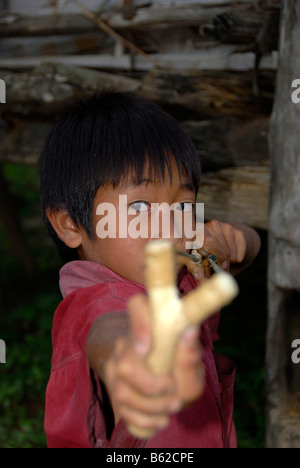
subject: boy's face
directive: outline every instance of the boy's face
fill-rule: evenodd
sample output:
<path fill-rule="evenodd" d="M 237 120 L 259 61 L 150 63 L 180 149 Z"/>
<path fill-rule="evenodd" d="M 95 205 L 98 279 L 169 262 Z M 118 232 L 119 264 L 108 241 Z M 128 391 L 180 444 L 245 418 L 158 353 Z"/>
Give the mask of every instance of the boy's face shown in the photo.
<path fill-rule="evenodd" d="M 140 185 L 136 185 L 133 179 L 115 188 L 111 185 L 99 188 L 94 201 L 93 214 L 93 225 L 97 240 L 91 240 L 83 229 L 81 233 L 82 243 L 79 249 L 80 258 L 102 264 L 129 280 L 144 284 L 144 253 L 147 242 L 152 238 L 167 238 L 166 233 L 170 233 L 169 237 L 176 245 L 176 249 L 185 250 L 185 243 L 192 239 L 186 239 L 184 225 L 180 226 L 179 219 L 183 223 L 184 215 L 189 214 L 189 219 L 193 219 L 195 200 L 195 194 L 192 188 L 183 175 L 180 180 L 175 160 L 172 164 L 172 184 L 167 174 L 164 181 L 144 180 Z M 165 214 L 154 215 L 154 203 L 159 204 L 165 203 L 165 208 L 173 205 L 174 211 L 166 209 Z M 174 231 L 174 224 L 179 231 Z"/>

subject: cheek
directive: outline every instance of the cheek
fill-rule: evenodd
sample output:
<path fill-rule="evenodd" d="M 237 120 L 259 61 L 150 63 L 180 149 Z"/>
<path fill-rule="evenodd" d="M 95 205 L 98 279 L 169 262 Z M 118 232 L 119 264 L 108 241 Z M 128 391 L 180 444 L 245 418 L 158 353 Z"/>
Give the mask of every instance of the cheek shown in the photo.
<path fill-rule="evenodd" d="M 197 231 L 196 228 L 196 224 L 195 217 L 193 213 L 194 212 L 187 212 L 182 215 L 182 240 L 189 243 L 194 240 L 195 240 Z"/>
<path fill-rule="evenodd" d="M 126 245 L 126 248 L 122 249 L 122 256 L 120 256 L 120 261 L 114 264 L 114 271 L 115 271 L 129 280 L 144 284 L 144 245 L 140 245 L 140 243 L 136 241 L 133 245 Z"/>
<path fill-rule="evenodd" d="M 99 257 L 100 262 L 117 273 L 126 278 L 143 284 L 144 256 L 145 248 L 147 240 L 141 239 L 133 239 L 129 238 L 123 239 L 108 239 L 104 241 L 100 249 L 101 253 Z"/>

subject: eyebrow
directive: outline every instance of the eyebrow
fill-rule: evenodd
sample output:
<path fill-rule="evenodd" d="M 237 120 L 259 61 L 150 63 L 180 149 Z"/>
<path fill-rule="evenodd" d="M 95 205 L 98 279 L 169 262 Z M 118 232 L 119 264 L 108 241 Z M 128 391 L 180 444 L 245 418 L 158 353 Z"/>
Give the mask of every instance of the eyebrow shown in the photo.
<path fill-rule="evenodd" d="M 180 186 L 181 189 L 188 190 L 194 192 L 195 192 L 195 188 L 192 183 L 188 183 L 190 182 L 182 184 Z"/>
<path fill-rule="evenodd" d="M 137 178 L 133 180 L 129 183 L 129 184 L 137 187 L 141 185 L 146 185 L 155 183 L 156 181 L 150 178 L 137 179 Z M 195 188 L 191 182 L 180 183 L 180 189 L 194 192 L 195 190 Z"/>

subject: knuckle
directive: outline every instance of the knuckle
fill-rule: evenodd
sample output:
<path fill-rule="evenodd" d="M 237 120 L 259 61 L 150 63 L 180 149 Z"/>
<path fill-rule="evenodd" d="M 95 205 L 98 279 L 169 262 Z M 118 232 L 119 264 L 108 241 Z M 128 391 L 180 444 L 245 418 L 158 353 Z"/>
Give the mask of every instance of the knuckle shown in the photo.
<path fill-rule="evenodd" d="M 117 372 L 120 377 L 126 378 L 130 374 L 133 367 L 132 359 L 130 358 L 131 357 L 126 355 L 120 358 L 119 358 L 116 364 Z"/>
<path fill-rule="evenodd" d="M 210 226 L 215 227 L 219 226 L 220 224 L 220 222 L 218 220 L 214 219 L 213 219 L 209 222 Z"/>
<path fill-rule="evenodd" d="M 226 223 L 222 223 L 223 232 L 224 231 L 228 233 L 233 232 L 234 228 L 233 227 L 230 223 L 224 222 Z"/>
<path fill-rule="evenodd" d="M 146 396 L 150 397 L 163 393 L 164 386 L 162 384 L 159 379 L 154 378 L 150 378 L 148 379 L 144 379 L 144 380 L 141 384 L 144 392 Z"/>

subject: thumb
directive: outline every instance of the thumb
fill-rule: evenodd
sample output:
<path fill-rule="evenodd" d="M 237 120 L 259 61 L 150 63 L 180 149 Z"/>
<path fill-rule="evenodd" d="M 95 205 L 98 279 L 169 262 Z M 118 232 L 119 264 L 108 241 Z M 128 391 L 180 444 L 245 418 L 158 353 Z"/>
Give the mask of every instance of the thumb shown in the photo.
<path fill-rule="evenodd" d="M 146 296 L 142 294 L 138 294 L 130 298 L 128 302 L 128 307 L 130 316 L 131 328 L 131 336 L 135 350 L 141 356 L 145 356 L 150 351 L 152 339 L 151 327 L 151 323 L 149 309 L 149 304 L 148 300 Z"/>

